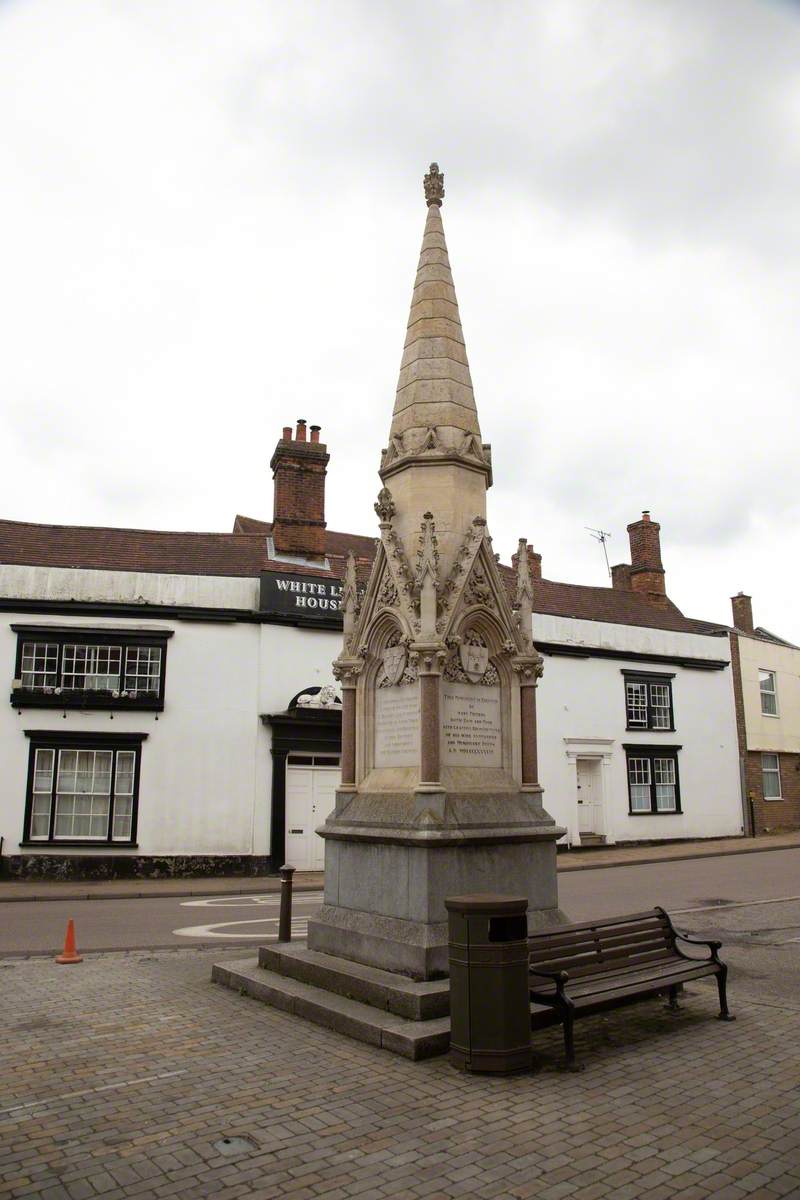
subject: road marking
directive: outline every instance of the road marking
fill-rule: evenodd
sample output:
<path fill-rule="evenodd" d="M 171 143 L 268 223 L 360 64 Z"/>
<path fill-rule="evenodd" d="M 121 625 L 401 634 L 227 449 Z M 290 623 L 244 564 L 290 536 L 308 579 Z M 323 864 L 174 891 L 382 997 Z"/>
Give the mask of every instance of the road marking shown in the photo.
<path fill-rule="evenodd" d="M 9 1114 L 41 1106 L 57 1103 L 61 1101 L 121 1088 L 172 1078 L 185 1074 L 187 1070 L 178 1070 L 150 1076 L 115 1082 L 91 1088 L 66 1093 L 40 1100 L 23 1103 L 4 1109 L 0 1110 L 0 1116 Z"/>
<path fill-rule="evenodd" d="M 263 926 L 278 926 L 279 918 L 260 918 L 255 919 L 179 928 L 172 931 L 173 935 L 196 938 L 249 939 L 257 938 L 263 940 L 267 937 L 277 937 L 277 929 L 265 930 Z M 263 927 L 258 932 L 245 932 L 241 933 L 217 932 L 219 930 L 228 930 L 232 927 L 238 927 L 252 923 Z M 304 937 L 307 932 L 307 919 L 292 922 L 292 936 Z"/>
<path fill-rule="evenodd" d="M 181 902 L 182 907 L 249 907 L 262 905 L 276 907 L 280 904 L 280 894 L 275 894 L 214 897 Z M 321 903 L 324 897 L 323 891 L 316 893 L 295 893 L 294 898 L 294 903 Z"/>
<path fill-rule="evenodd" d="M 795 902 L 800 901 L 800 896 L 790 896 L 777 898 L 726 903 L 722 904 L 688 908 L 680 910 L 670 909 L 671 914 L 680 915 L 699 912 L 724 911 L 728 909 L 765 905 L 770 904 Z"/>

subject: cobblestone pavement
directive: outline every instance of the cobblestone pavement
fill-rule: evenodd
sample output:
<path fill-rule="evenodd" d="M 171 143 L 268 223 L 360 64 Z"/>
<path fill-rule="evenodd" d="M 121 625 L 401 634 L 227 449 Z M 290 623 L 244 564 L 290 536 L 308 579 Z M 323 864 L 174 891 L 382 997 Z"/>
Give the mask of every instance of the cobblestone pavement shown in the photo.
<path fill-rule="evenodd" d="M 413 1064 L 236 995 L 209 982 L 210 962 L 225 954 L 184 950 L 91 956 L 80 966 L 61 967 L 40 958 L 0 964 L 0 1196 L 77 1200 L 92 1197 L 220 1197 L 362 1198 L 535 1197 L 539 1200 L 669 1200 L 800 1197 L 800 1007 L 761 999 L 756 985 L 739 992 L 734 974 L 731 996 L 738 1023 L 717 1022 L 714 985 L 693 984 L 678 1015 L 655 1001 L 579 1023 L 578 1047 L 586 1072 L 572 1075 L 558 1070 L 562 1042 L 557 1029 L 536 1036 L 537 1069 L 531 1075 L 494 1079 L 458 1074 L 444 1058 Z"/>

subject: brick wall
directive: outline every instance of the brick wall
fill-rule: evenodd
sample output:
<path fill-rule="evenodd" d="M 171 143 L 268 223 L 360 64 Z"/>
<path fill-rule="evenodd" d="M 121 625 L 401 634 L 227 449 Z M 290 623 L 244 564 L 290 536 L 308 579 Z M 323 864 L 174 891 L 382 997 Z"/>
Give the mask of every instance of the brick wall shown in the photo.
<path fill-rule="evenodd" d="M 640 594 L 650 603 L 659 606 L 666 605 L 665 574 L 661 558 L 660 539 L 660 524 L 651 520 L 649 512 L 645 511 L 640 521 L 634 522 L 627 526 L 631 553 L 631 564 L 629 582 L 630 589 Z"/>
<path fill-rule="evenodd" d="M 800 754 L 782 753 L 778 755 L 781 783 L 782 800 L 765 800 L 763 793 L 762 757 L 759 751 L 748 751 L 745 760 L 746 791 L 752 803 L 756 834 L 768 832 L 774 833 L 800 830 Z"/>

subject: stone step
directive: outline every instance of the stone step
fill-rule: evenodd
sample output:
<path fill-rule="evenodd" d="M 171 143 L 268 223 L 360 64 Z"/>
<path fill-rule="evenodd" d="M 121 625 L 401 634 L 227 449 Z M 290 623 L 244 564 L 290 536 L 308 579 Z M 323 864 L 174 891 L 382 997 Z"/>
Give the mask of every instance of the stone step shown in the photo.
<path fill-rule="evenodd" d="M 450 1036 L 449 1016 L 421 1021 L 404 1018 L 266 969 L 251 958 L 214 964 L 212 968 L 212 980 L 277 1008 L 358 1040 L 377 1046 L 413 1060 L 433 1057 L 448 1052 Z"/>
<path fill-rule="evenodd" d="M 282 976 L 289 977 L 410 1020 L 425 1021 L 449 1015 L 449 979 L 419 982 L 401 975 L 310 950 L 303 941 L 261 946 L 258 956 L 260 966 Z"/>

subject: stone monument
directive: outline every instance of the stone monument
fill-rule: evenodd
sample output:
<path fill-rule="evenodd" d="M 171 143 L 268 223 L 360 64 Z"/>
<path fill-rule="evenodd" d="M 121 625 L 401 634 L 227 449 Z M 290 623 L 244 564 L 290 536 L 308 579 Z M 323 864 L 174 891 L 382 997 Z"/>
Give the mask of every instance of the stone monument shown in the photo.
<path fill-rule="evenodd" d="M 325 1025 L 415 1058 L 447 1050 L 449 1001 L 446 896 L 497 891 L 528 896 L 531 929 L 564 920 L 557 901 L 556 840 L 563 832 L 544 810 L 537 772 L 535 695 L 542 662 L 532 640 L 532 588 L 526 539 L 520 540 L 515 573 L 499 566 L 486 523 L 486 492 L 492 481 L 491 449 L 482 439 L 442 222 L 443 176 L 434 162 L 425 178 L 427 217 L 387 447 L 379 464 L 382 484 L 375 506 L 381 538 L 364 594 L 359 594 L 354 561 L 348 563 L 342 593 L 344 644 L 333 670 L 342 687 L 341 783 L 334 810 L 318 831 L 325 840 L 325 904 L 308 925 L 308 943 L 261 947 L 258 968 L 235 962 L 215 965 L 213 978 Z"/>
<path fill-rule="evenodd" d="M 427 216 L 388 442 L 379 466 L 382 486 L 375 505 L 381 537 L 366 591 L 359 597 L 351 565 L 343 589 L 344 645 L 333 671 L 342 686 L 342 777 L 335 810 L 318 831 L 325 840 L 325 903 L 317 918 L 309 922 L 308 948 L 427 980 L 447 974 L 446 896 L 485 890 L 528 895 L 532 926 L 558 920 L 555 841 L 563 833 L 544 810 L 537 775 L 535 696 L 542 661 L 532 642 L 532 590 L 526 541 L 521 539 L 515 580 L 508 581 L 500 570 L 486 523 L 486 492 L 492 481 L 491 452 L 482 438 L 442 222 L 443 176 L 434 162 L 425 178 Z"/>

